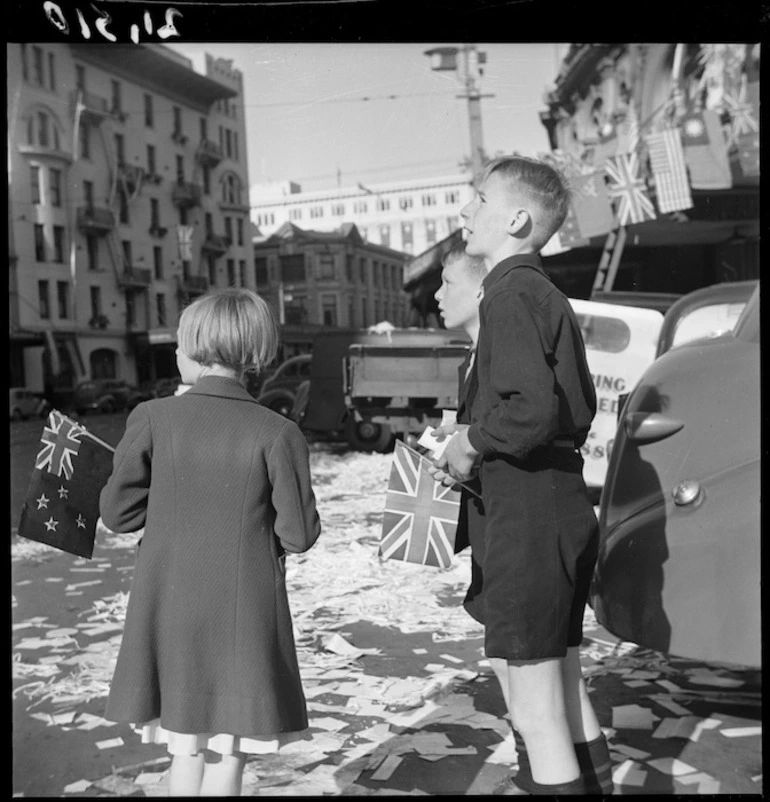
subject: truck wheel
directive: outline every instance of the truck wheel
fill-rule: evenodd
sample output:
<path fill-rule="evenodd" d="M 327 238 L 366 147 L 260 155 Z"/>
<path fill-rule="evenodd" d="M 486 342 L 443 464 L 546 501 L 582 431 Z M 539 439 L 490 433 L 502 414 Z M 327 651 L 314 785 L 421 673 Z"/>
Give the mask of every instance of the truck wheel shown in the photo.
<path fill-rule="evenodd" d="M 346 426 L 346 439 L 352 448 L 358 451 L 383 453 L 388 451 L 393 442 L 394 436 L 390 428 L 386 425 L 376 424 L 369 420 L 357 421 L 350 418 Z"/>

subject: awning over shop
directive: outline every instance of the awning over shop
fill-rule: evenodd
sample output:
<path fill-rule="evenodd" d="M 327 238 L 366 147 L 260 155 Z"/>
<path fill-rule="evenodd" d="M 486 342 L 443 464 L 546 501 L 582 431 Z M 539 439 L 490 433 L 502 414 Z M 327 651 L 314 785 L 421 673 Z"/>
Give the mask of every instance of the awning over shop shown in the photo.
<path fill-rule="evenodd" d="M 462 230 L 458 229 L 448 236 L 414 258 L 405 265 L 403 287 L 406 292 L 412 289 L 415 283 L 428 273 L 440 268 L 441 262 L 446 253 L 462 241 Z"/>

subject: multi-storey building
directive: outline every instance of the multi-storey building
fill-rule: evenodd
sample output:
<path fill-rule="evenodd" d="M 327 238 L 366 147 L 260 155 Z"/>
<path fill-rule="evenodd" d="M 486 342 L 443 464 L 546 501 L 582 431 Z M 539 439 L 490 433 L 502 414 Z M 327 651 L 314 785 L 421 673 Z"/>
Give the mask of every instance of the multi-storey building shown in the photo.
<path fill-rule="evenodd" d="M 286 223 L 269 238 L 254 238 L 254 252 L 257 290 L 278 309 L 283 329 L 284 357 L 309 350 L 313 332 L 329 327 L 362 328 L 386 321 L 397 327 L 407 325 L 407 297 L 403 290 L 403 267 L 409 255 L 383 246 L 364 241 L 354 224 L 344 224 L 337 231 L 325 232 L 302 229 L 291 223 Z"/>
<path fill-rule="evenodd" d="M 242 75 L 229 61 L 206 55 L 206 76 L 195 72 L 191 61 L 160 45 L 96 44 L 8 44 L 9 152 L 10 370 L 12 384 L 50 391 L 70 387 L 81 378 L 120 378 L 137 383 L 175 374 L 175 335 L 179 312 L 189 300 L 212 286 L 255 286 L 248 208 L 246 142 Z"/>
<path fill-rule="evenodd" d="M 252 186 L 250 192 L 252 219 L 262 234 L 269 236 L 287 222 L 318 231 L 333 231 L 345 223 L 354 223 L 365 241 L 375 243 L 409 254 L 419 254 L 460 227 L 459 211 L 472 197 L 473 191 L 470 174 L 459 174 L 440 177 L 374 184 L 301 193 L 299 184 L 288 181 Z"/>

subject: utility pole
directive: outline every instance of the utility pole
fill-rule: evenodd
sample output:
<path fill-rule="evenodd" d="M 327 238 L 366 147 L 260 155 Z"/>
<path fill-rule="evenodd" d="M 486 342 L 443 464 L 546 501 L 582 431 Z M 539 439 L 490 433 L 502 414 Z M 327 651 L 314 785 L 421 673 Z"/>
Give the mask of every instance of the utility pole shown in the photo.
<path fill-rule="evenodd" d="M 494 97 L 490 94 L 482 94 L 480 90 L 480 80 L 483 75 L 483 66 L 486 62 L 486 53 L 478 51 L 475 44 L 465 44 L 460 47 L 445 47 L 435 48 L 425 52 L 431 59 L 431 68 L 435 71 L 455 71 L 466 92 L 456 97 L 468 100 L 469 127 L 471 154 L 470 163 L 474 177 L 478 175 L 483 167 L 486 159 L 483 143 L 482 119 L 480 102 L 482 98 Z"/>

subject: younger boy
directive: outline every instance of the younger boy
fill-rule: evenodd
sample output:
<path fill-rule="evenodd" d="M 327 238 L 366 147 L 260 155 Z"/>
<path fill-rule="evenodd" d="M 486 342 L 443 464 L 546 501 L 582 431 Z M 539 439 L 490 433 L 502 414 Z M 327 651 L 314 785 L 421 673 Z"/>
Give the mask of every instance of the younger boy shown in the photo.
<path fill-rule="evenodd" d="M 502 157 L 486 165 L 476 197 L 461 212 L 465 225 L 467 254 L 484 258 L 488 272 L 483 284 L 477 352 L 465 401 L 470 423 L 442 427 L 443 433 L 459 432 L 447 445 L 435 476 L 445 483 L 468 480 L 478 463 L 485 512 L 481 561 L 486 655 L 499 672 L 517 741 L 520 767 L 515 783 L 531 794 L 611 793 L 612 786 L 607 746 L 586 691 L 579 660 L 583 616 L 598 546 L 598 526 L 582 476 L 583 461 L 578 448 L 585 442 L 596 410 L 596 399 L 578 323 L 566 297 L 551 284 L 536 255 L 564 221 L 570 198 L 563 177 L 544 163 L 521 157 Z"/>

